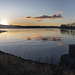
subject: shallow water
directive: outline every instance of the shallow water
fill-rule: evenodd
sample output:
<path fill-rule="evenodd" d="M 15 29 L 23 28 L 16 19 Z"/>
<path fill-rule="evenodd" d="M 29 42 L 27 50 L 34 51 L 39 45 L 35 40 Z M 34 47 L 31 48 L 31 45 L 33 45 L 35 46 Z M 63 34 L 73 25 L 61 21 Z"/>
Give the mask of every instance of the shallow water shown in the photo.
<path fill-rule="evenodd" d="M 10 53 L 23 58 L 26 59 L 37 60 L 38 61 L 52 63 L 58 63 L 60 61 L 60 57 L 65 54 L 68 54 L 69 52 L 69 44 L 75 44 L 75 30 L 64 30 L 56 29 L 44 28 L 46 29 L 40 28 L 42 29 L 0 29 L 0 30 L 4 30 L 8 32 L 4 32 L 0 33 L 0 50 L 5 52 Z"/>

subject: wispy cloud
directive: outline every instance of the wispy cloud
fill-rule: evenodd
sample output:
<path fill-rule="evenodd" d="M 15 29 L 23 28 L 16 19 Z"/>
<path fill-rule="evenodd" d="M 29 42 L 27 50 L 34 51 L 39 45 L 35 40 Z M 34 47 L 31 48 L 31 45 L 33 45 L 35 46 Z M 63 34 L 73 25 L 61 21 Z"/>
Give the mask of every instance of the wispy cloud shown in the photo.
<path fill-rule="evenodd" d="M 60 11 L 57 13 L 61 14 L 64 12 Z"/>
<path fill-rule="evenodd" d="M 57 12 L 59 13 L 51 16 L 47 15 L 43 15 L 35 17 L 28 16 L 21 19 L 30 19 L 38 21 L 41 21 L 43 19 L 57 19 L 64 18 L 60 15 L 64 12 Z M 20 19 L 22 18 L 17 18 Z"/>
<path fill-rule="evenodd" d="M 18 17 L 17 19 L 23 19 L 19 17 Z"/>

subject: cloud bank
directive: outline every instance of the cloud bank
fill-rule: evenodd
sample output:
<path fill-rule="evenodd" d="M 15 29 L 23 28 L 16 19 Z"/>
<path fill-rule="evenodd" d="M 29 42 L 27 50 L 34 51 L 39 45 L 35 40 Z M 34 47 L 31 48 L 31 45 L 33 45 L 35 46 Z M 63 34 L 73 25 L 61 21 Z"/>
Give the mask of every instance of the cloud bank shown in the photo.
<path fill-rule="evenodd" d="M 47 15 L 43 15 L 36 17 L 34 17 L 28 16 L 21 19 L 30 19 L 40 21 L 43 19 L 57 19 L 64 18 L 60 15 L 64 12 L 57 12 L 59 13 L 51 16 Z M 22 18 L 17 18 L 20 19 Z"/>

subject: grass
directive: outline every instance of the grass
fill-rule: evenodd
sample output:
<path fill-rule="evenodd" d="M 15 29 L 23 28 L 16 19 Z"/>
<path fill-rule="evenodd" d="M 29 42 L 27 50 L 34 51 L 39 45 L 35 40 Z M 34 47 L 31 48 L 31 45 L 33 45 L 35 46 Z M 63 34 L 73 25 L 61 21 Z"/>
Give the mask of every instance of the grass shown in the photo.
<path fill-rule="evenodd" d="M 66 70 L 62 67 L 64 66 L 55 65 L 53 64 L 43 63 L 36 61 L 27 60 L 23 59 L 20 57 L 15 56 L 11 54 L 5 53 L 0 51 L 0 75 L 74 75 L 74 74 L 73 70 L 67 69 Z"/>

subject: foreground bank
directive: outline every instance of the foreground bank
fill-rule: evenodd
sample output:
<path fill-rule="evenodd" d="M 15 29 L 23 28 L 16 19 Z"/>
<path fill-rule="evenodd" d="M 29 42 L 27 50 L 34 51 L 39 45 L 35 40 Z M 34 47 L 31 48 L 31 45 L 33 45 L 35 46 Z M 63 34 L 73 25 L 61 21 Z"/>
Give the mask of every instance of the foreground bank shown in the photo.
<path fill-rule="evenodd" d="M 44 63 L 36 62 L 37 61 L 26 60 L 19 57 L 15 56 L 11 54 L 5 53 L 1 51 L 0 52 L 0 75 L 73 75 L 74 73 L 72 70 L 68 69 L 65 70 L 63 67 L 63 66 L 56 65 Z"/>

